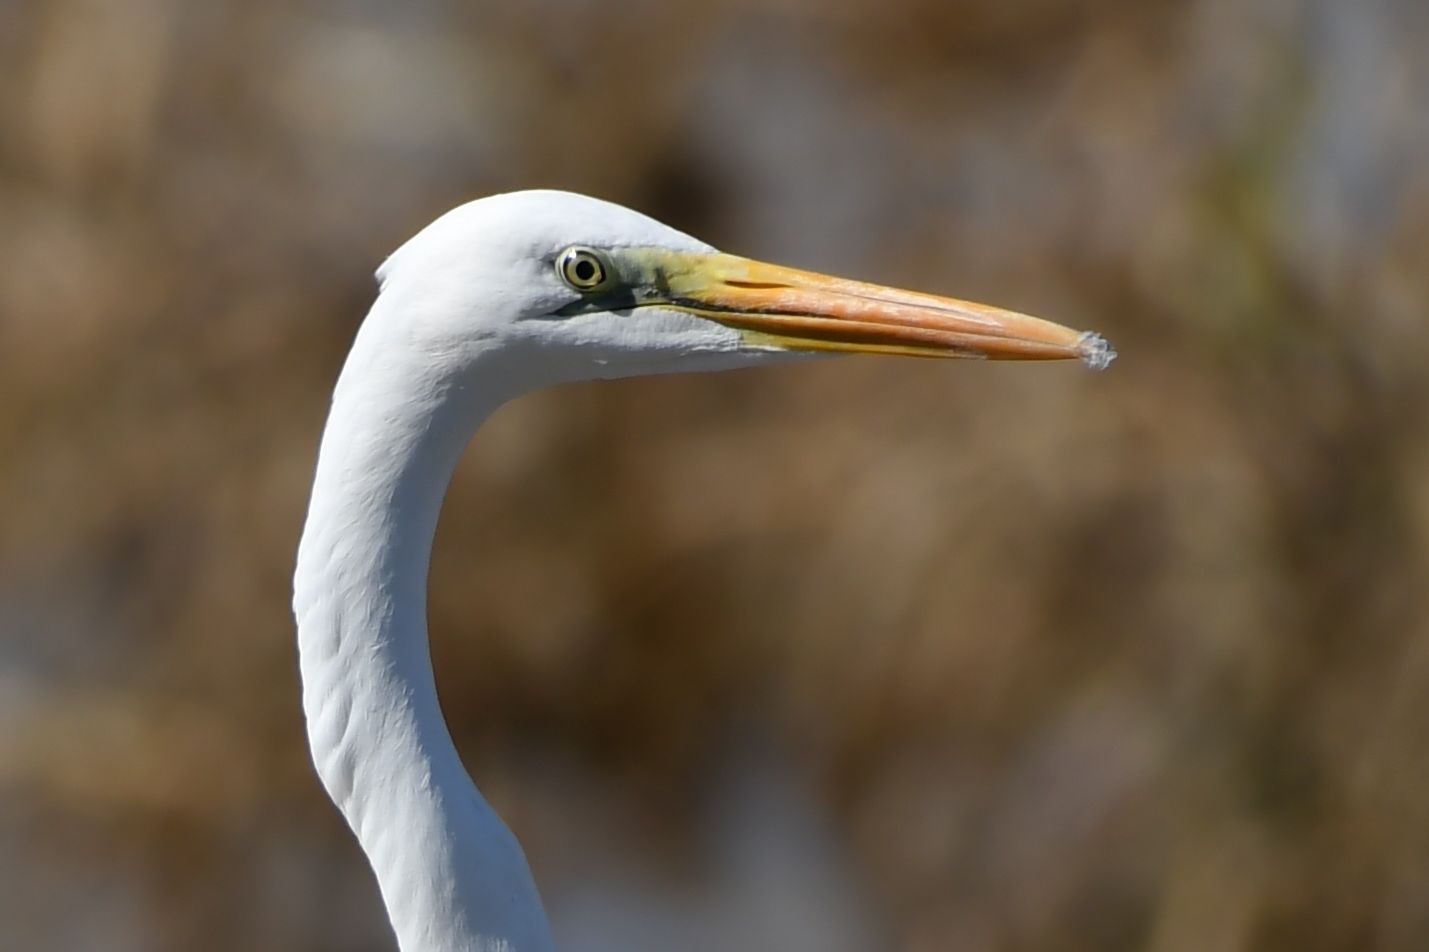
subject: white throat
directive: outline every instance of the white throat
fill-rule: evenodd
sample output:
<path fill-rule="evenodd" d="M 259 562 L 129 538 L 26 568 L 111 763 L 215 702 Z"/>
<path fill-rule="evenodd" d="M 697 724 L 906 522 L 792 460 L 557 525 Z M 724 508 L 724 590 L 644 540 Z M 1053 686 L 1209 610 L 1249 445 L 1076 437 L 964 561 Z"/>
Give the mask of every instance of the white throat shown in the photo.
<path fill-rule="evenodd" d="M 380 297 L 360 331 L 337 387 L 322 444 L 294 581 L 304 708 L 311 751 L 323 784 L 357 836 L 376 874 L 387 910 L 403 952 L 525 952 L 553 947 L 525 856 L 515 838 L 482 798 L 462 766 L 438 706 L 426 627 L 426 587 L 431 548 L 443 496 L 464 446 L 487 415 L 517 393 L 504 385 L 500 368 L 457 376 L 455 364 L 414 343 L 391 302 Z"/>

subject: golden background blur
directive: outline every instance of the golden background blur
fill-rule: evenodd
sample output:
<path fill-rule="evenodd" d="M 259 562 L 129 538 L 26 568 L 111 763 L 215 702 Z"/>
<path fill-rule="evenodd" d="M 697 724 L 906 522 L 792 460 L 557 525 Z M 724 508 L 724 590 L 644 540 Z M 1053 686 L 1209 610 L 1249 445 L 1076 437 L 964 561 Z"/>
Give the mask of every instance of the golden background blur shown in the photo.
<path fill-rule="evenodd" d="M 1429 332 L 1429 7 L 1417 0 L 1028 0 L 427 3 L 128 0 L 6 0 L 0 11 L 0 948 L 60 950 L 379 950 L 393 947 L 367 864 L 312 774 L 302 737 L 288 580 L 327 396 L 385 253 L 452 204 L 510 187 L 566 187 L 628 204 L 736 253 L 1000 304 L 1106 333 L 1123 355 L 1106 375 L 1074 367 L 852 359 L 742 373 L 586 385 L 530 396 L 502 410 L 478 436 L 447 501 L 431 582 L 434 650 L 444 707 L 470 770 L 525 843 L 563 950 L 1417 950 L 1429 948 Z"/>

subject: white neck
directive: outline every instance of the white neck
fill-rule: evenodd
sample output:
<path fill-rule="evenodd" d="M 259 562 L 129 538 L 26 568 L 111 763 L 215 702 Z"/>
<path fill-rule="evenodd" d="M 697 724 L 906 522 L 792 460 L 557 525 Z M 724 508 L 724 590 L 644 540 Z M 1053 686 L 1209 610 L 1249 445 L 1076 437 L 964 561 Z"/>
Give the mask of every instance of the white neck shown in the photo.
<path fill-rule="evenodd" d="M 299 550 L 294 599 L 308 736 L 317 772 L 369 857 L 402 952 L 522 952 L 551 949 L 549 932 L 523 852 L 515 838 L 481 797 L 462 766 L 438 706 L 425 621 L 428 562 L 442 499 L 463 447 L 486 416 L 515 393 L 501 383 L 499 355 L 465 363 L 417 343 L 380 297 L 358 336 L 337 388 L 322 442 L 307 523 Z"/>

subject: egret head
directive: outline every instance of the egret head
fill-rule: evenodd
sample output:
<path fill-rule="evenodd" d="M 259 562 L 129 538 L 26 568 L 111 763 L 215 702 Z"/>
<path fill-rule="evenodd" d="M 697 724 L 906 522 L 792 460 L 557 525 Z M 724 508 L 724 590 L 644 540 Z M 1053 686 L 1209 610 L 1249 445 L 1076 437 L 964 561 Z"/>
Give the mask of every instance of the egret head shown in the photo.
<path fill-rule="evenodd" d="M 551 382 L 568 379 L 730 368 L 804 355 L 851 352 L 993 359 L 1081 359 L 1093 367 L 1104 367 L 1115 355 L 1100 337 L 1015 312 L 772 265 L 718 252 L 707 244 L 621 206 L 566 192 L 526 191 L 493 196 L 463 205 L 439 218 L 393 254 L 378 272 L 383 295 L 399 305 L 402 318 L 434 353 L 475 354 L 499 347 L 503 352 L 527 355 Z"/>

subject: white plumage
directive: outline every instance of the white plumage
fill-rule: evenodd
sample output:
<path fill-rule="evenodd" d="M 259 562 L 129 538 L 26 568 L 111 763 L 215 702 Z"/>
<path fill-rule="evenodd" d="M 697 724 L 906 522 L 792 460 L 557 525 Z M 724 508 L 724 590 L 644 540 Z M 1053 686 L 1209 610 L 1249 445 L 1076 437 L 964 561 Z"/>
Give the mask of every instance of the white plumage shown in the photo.
<path fill-rule="evenodd" d="M 474 201 L 443 216 L 404 245 L 378 270 L 381 288 L 338 381 L 322 443 L 294 580 L 304 706 L 312 754 L 319 776 L 370 860 L 403 952 L 530 952 L 552 948 L 548 925 L 521 846 L 480 795 L 462 766 L 439 709 L 427 641 L 425 595 L 431 547 L 442 499 L 459 457 L 475 429 L 499 404 L 534 389 L 570 380 L 741 367 L 808 354 L 844 351 L 1024 359 L 1079 358 L 1101 367 L 1114 356 L 1100 338 L 1011 312 L 786 269 L 721 254 L 703 243 L 628 209 L 565 192 L 519 192 Z"/>

